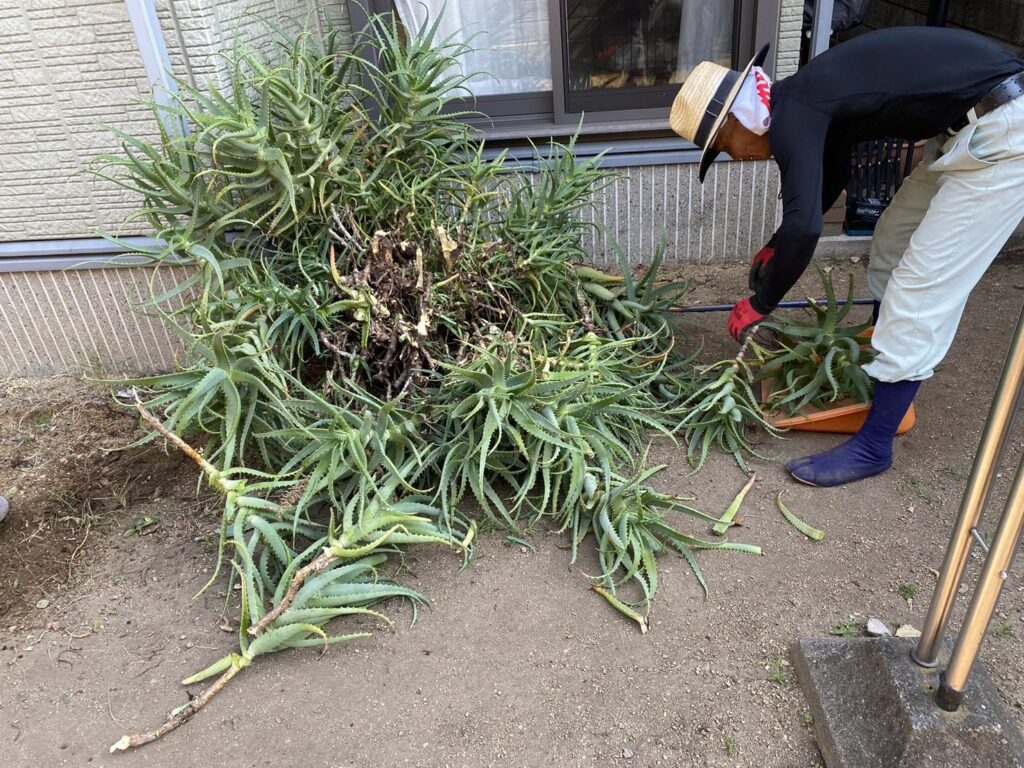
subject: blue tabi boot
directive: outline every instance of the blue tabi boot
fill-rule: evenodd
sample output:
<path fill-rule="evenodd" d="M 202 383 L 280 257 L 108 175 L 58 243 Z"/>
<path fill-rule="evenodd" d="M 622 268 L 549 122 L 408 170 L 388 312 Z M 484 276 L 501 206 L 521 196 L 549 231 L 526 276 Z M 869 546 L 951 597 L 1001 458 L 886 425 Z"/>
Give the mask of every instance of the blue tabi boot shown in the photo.
<path fill-rule="evenodd" d="M 891 383 L 876 381 L 872 405 L 864 425 L 849 441 L 830 451 L 791 461 L 787 464 L 787 468 L 796 480 L 812 486 L 832 487 L 880 474 L 891 467 L 893 459 L 892 446 L 896 433 L 920 386 L 921 381 L 901 381 Z"/>

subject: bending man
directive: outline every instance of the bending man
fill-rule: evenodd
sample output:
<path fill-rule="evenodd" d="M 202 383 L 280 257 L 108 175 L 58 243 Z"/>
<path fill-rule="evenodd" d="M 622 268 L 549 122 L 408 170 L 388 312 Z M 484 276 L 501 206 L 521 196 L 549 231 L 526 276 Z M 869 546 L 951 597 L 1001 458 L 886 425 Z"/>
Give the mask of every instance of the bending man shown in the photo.
<path fill-rule="evenodd" d="M 772 85 L 760 68 L 767 46 L 739 73 L 706 61 L 694 70 L 675 99 L 670 121 L 674 130 L 703 148 L 700 181 L 716 156 L 724 151 L 736 159 L 775 159 L 781 172 L 782 223 L 766 246 L 753 258 L 749 288 L 754 293 L 736 304 L 729 319 L 729 332 L 738 340 L 774 309 L 808 266 L 821 233 L 823 212 L 831 207 L 849 180 L 853 144 L 889 136 L 929 140 L 921 163 L 905 181 L 876 226 L 868 269 L 869 290 L 875 302 L 874 360 L 864 368 L 875 381 L 874 401 L 864 426 L 850 441 L 830 451 L 792 461 L 786 466 L 798 481 L 817 486 L 834 486 L 879 474 L 891 467 L 894 436 L 919 387 L 948 352 L 969 294 L 1024 216 L 1024 62 L 987 39 L 962 30 L 908 26 L 868 33 L 825 52 L 792 76 Z"/>

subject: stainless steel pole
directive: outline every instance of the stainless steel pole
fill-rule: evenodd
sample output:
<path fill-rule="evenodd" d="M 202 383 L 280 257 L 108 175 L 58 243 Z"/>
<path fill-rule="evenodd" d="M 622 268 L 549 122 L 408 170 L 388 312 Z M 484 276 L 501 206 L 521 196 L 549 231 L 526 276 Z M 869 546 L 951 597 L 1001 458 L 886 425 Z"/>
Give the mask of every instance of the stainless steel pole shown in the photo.
<path fill-rule="evenodd" d="M 936 693 L 936 703 L 945 710 L 954 711 L 959 708 L 968 679 L 1024 531 L 1024 457 L 1022 457 L 1010 494 L 962 627 L 954 646 L 948 666 L 940 675 L 940 686 Z"/>
<path fill-rule="evenodd" d="M 989 493 L 1007 435 L 1011 427 L 1024 380 L 1024 311 L 1021 312 L 977 452 L 975 462 L 962 499 L 958 519 L 954 528 L 919 641 L 911 656 L 920 666 L 937 667 L 939 646 L 949 618 L 971 546 L 972 532 L 978 522 Z"/>

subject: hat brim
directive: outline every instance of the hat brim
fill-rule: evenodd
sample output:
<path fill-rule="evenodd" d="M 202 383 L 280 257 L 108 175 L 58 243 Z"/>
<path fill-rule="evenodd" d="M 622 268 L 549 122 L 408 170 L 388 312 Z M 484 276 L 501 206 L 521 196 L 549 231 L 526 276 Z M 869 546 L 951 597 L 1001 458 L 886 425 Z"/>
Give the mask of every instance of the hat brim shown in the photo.
<path fill-rule="evenodd" d="M 720 153 L 713 148 L 716 139 L 727 118 L 732 105 L 737 97 L 747 75 L 753 66 L 762 66 L 766 58 L 771 44 L 766 43 L 740 72 L 740 76 L 724 101 L 722 109 L 712 126 L 710 130 L 702 152 L 699 169 L 699 180 L 702 184 L 706 174 L 711 165 Z"/>

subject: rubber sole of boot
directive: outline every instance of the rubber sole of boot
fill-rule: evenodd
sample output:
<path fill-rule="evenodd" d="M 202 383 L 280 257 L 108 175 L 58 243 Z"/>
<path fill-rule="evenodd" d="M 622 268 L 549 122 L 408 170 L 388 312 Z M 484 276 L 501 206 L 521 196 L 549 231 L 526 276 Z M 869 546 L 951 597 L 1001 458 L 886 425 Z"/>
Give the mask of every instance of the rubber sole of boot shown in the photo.
<path fill-rule="evenodd" d="M 798 477 L 792 470 L 788 470 L 792 478 L 798 482 L 808 486 L 819 488 L 838 487 L 880 475 L 887 471 L 891 466 L 873 473 L 851 480 L 833 485 L 823 485 Z"/>

